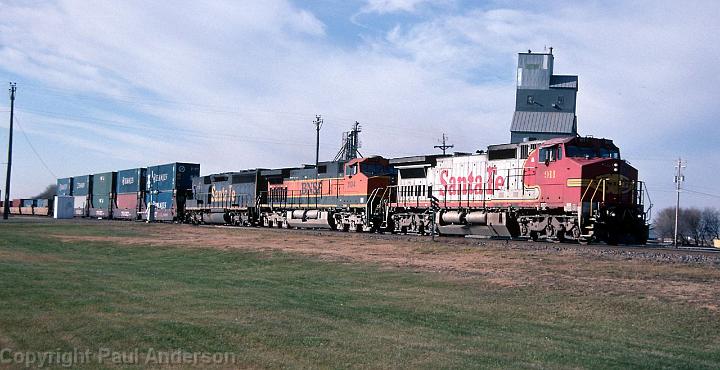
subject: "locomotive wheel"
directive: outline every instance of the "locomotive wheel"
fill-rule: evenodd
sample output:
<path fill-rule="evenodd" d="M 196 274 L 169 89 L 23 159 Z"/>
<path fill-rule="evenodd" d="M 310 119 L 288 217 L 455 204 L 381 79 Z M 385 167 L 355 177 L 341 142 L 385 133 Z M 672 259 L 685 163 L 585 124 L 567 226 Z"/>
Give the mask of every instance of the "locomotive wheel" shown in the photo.
<path fill-rule="evenodd" d="M 565 232 L 565 230 L 563 229 L 559 229 L 561 230 L 558 230 L 556 235 L 558 242 L 562 243 L 566 241 Z"/>
<path fill-rule="evenodd" d="M 545 232 L 546 236 L 550 237 L 554 235 L 555 233 L 555 229 L 552 224 L 548 224 L 545 229 Z"/>
<path fill-rule="evenodd" d="M 532 241 L 537 242 L 539 238 L 538 232 L 536 231 L 531 231 L 530 233 L 530 237 Z"/>
<path fill-rule="evenodd" d="M 573 239 L 579 240 L 581 237 L 581 231 L 579 227 L 577 226 L 576 226 L 572 228 L 571 232 Z"/>

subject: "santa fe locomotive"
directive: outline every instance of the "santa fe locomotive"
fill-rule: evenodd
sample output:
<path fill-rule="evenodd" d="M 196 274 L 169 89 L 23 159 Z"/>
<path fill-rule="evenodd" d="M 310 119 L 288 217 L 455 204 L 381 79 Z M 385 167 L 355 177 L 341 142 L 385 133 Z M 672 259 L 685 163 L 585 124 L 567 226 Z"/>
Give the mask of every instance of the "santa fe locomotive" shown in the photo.
<path fill-rule="evenodd" d="M 343 231 L 355 231 L 458 235 L 587 241 L 603 241 L 609 244 L 646 242 L 648 233 L 643 184 L 638 178 L 638 171 L 620 156 L 619 149 L 611 140 L 578 136 L 575 112 L 577 76 L 553 75 L 554 56 L 549 53 L 523 53 L 519 55 L 516 107 L 511 128 L 511 143 L 489 146 L 474 153 L 423 155 L 399 158 L 368 157 L 357 158 L 357 125 L 346 137 L 336 160 L 297 167 L 274 169 L 256 169 L 199 176 L 199 165 L 176 164 L 145 171 L 147 178 L 139 188 L 132 214 L 139 218 L 144 214 L 172 216 L 178 222 L 257 226 L 287 228 L 322 228 Z M 84 216 L 94 203 L 91 195 L 80 195 L 81 199 L 75 199 L 77 214 Z M 174 180 L 163 193 L 154 183 L 163 176 Z M 112 205 L 119 196 L 111 192 L 99 196 Z M 166 167 L 173 170 L 166 176 L 156 172 Z M 185 188 L 188 174 L 192 174 L 191 188 Z M 172 198 L 162 202 L 155 201 L 166 195 Z M 118 206 L 108 207 L 110 215 Z"/>

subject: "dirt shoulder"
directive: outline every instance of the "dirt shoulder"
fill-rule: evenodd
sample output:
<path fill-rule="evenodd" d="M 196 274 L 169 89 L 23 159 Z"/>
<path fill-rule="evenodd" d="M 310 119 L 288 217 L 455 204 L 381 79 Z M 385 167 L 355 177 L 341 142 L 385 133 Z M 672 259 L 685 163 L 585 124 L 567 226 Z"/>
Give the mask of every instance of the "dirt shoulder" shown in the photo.
<path fill-rule="evenodd" d="M 263 252 L 280 251 L 305 255 L 329 261 L 377 263 L 385 268 L 404 268 L 441 273 L 452 279 L 482 279 L 491 284 L 514 288 L 527 287 L 552 290 L 565 290 L 573 294 L 615 294 L 633 293 L 645 299 L 664 300 L 698 305 L 713 311 L 720 311 L 720 255 L 639 248 L 614 248 L 602 246 L 578 246 L 562 244 L 494 241 L 445 238 L 433 243 L 429 238 L 410 236 L 405 237 L 317 231 L 288 231 L 273 229 L 247 228 L 199 227 L 185 225 L 152 225 L 124 223 L 120 226 L 108 223 L 108 230 L 119 228 L 140 232 L 144 237 L 118 236 L 91 236 L 56 234 L 50 236 L 67 242 L 80 241 L 98 241 L 137 246 L 179 246 L 193 248 L 234 249 Z"/>

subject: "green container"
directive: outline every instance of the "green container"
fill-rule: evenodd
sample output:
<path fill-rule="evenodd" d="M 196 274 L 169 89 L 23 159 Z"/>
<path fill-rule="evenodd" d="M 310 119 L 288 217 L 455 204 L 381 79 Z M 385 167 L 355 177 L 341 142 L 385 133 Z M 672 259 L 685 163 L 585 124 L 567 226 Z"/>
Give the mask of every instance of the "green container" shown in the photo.
<path fill-rule="evenodd" d="M 92 207 L 90 208 L 97 208 L 108 209 L 111 207 L 111 203 L 110 198 L 109 196 L 95 196 L 95 194 L 92 198 Z"/>
<path fill-rule="evenodd" d="M 102 197 L 107 196 L 114 192 L 116 182 L 117 172 L 107 172 L 103 173 L 95 174 L 92 179 L 93 185 L 91 190 L 93 197 L 98 196 Z"/>

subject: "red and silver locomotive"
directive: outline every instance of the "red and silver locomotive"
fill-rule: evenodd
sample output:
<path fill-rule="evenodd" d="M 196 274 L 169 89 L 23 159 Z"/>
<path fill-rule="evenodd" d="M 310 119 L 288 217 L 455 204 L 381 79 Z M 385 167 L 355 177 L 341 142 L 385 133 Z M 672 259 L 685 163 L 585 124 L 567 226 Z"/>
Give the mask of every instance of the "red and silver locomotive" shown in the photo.
<path fill-rule="evenodd" d="M 446 234 L 565 239 L 584 241 L 593 239 L 615 244 L 619 242 L 645 243 L 648 232 L 643 204 L 642 182 L 638 181 L 637 170 L 620 158 L 619 150 L 610 140 L 586 137 L 568 137 L 539 141 L 489 146 L 488 150 L 472 154 L 459 154 L 448 156 L 425 156 L 394 159 L 390 161 L 399 171 L 398 182 L 388 203 L 389 222 L 395 231 L 427 232 L 431 226 L 431 216 L 434 205 L 436 210 L 436 225 L 440 233 Z"/>

